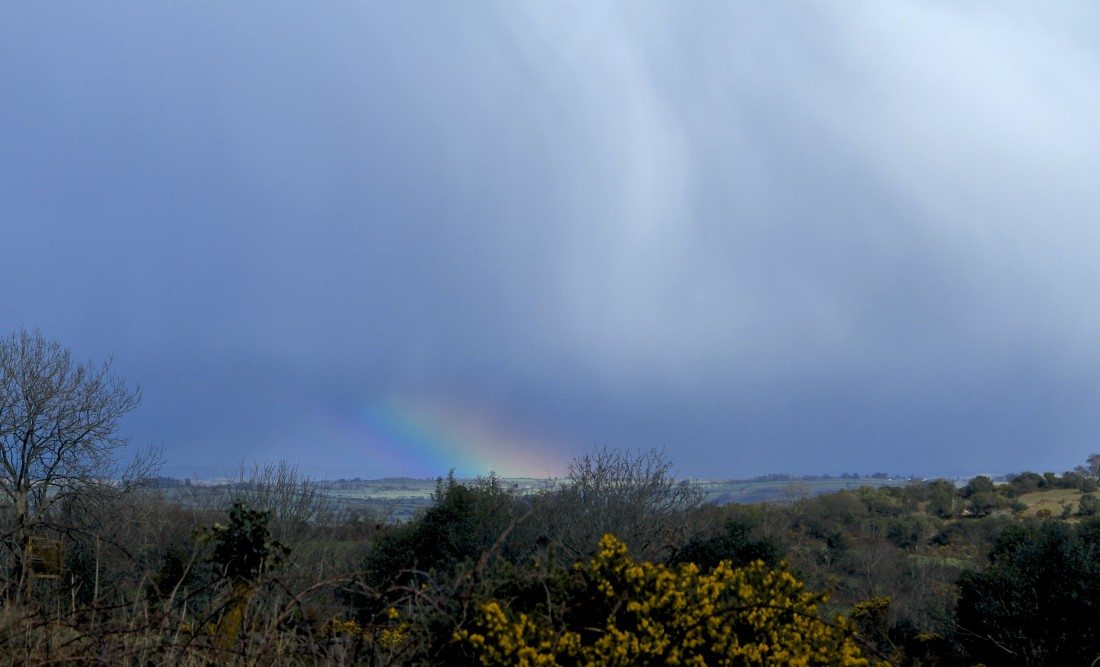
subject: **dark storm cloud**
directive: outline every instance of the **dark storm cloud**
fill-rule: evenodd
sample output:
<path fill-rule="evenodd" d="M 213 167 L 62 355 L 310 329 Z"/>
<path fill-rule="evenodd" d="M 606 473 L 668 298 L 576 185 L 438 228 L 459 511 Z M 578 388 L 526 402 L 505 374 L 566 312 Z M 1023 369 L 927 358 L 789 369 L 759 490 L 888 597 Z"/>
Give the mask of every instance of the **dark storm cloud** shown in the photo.
<path fill-rule="evenodd" d="M 146 403 L 131 424 L 139 438 L 163 442 L 175 465 L 220 464 L 287 453 L 320 468 L 381 475 L 346 444 L 319 441 L 304 427 L 311 404 L 399 395 L 463 395 L 560 442 L 562 460 L 587 445 L 664 446 L 691 475 L 884 469 L 916 473 L 1070 467 L 1095 448 L 1099 262 L 1098 139 L 1092 127 L 1100 109 L 1094 11 L 1086 6 L 1041 11 L 1028 5 L 864 4 L 785 6 L 494 3 L 471 7 L 360 3 L 328 6 L 116 3 L 105 9 L 43 4 L 6 9 L 0 29 L 0 210 L 4 229 L 3 326 L 37 325 L 92 358 L 113 350 L 124 373 L 146 386 Z"/>

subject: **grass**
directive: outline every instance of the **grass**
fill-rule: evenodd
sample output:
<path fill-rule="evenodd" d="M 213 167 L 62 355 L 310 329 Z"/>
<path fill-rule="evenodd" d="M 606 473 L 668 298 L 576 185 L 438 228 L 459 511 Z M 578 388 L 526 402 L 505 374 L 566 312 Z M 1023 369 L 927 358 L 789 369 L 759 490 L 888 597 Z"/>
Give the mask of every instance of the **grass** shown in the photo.
<path fill-rule="evenodd" d="M 1023 515 L 1030 516 L 1036 516 L 1040 510 L 1048 510 L 1055 517 L 1061 516 L 1063 511 L 1063 504 L 1068 504 L 1075 514 L 1078 510 L 1078 505 L 1082 492 L 1076 489 L 1052 489 L 1021 495 L 1019 500 L 1028 506 Z"/>

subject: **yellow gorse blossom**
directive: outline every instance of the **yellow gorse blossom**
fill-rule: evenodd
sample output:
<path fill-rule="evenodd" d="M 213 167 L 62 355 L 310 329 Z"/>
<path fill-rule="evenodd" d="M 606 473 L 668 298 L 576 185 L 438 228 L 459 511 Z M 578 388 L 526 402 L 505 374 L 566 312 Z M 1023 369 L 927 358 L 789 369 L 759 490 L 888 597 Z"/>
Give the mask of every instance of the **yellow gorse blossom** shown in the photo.
<path fill-rule="evenodd" d="M 631 559 L 626 545 L 611 535 L 605 535 L 593 560 L 575 565 L 598 594 L 608 602 L 608 613 L 602 627 L 554 629 L 535 622 L 526 614 L 512 612 L 496 600 L 482 604 L 473 629 L 457 631 L 453 637 L 474 651 L 483 665 L 633 665 L 637 664 L 810 666 L 825 665 L 858 667 L 868 665 L 852 637 L 851 625 L 842 617 L 830 623 L 819 615 L 818 606 L 825 597 L 807 592 L 803 584 L 786 569 L 769 569 L 760 561 L 738 569 L 725 560 L 707 574 L 690 562 L 677 567 Z"/>
<path fill-rule="evenodd" d="M 375 641 L 381 648 L 387 651 L 394 651 L 402 647 L 408 640 L 408 621 L 400 619 L 400 614 L 396 609 L 390 608 L 386 614 L 387 619 L 396 624 L 391 627 L 376 628 L 373 633 L 370 628 L 364 628 L 360 623 L 353 619 L 341 619 L 335 616 L 327 622 L 323 628 L 326 633 L 334 636 Z"/>

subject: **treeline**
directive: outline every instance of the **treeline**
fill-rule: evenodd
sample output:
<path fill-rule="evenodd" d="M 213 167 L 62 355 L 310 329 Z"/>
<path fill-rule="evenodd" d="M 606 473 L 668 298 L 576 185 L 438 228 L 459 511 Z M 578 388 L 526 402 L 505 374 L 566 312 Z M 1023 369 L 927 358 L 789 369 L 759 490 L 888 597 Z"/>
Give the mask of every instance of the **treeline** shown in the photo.
<path fill-rule="evenodd" d="M 703 497 L 693 486 L 670 476 L 671 463 L 659 452 L 632 454 L 604 450 L 572 461 L 568 484 L 529 496 L 491 477 L 468 484 L 440 478 L 432 505 L 409 523 L 389 526 L 372 517 L 336 511 L 330 500 L 286 466 L 270 466 L 231 484 L 177 503 L 160 488 L 133 486 L 124 494 L 86 489 L 79 500 L 56 502 L 48 518 L 37 523 L 22 552 L 14 541 L 5 542 L 0 654 L 20 663 L 64 661 L 157 664 L 263 663 L 412 664 L 634 664 L 703 660 L 749 664 L 868 664 L 863 652 L 869 649 L 851 622 L 823 608 L 824 596 L 810 590 L 781 562 L 777 545 L 750 537 L 748 527 L 730 524 L 711 534 L 703 528 L 712 521 L 699 514 Z"/>
<path fill-rule="evenodd" d="M 810 475 L 796 475 L 780 473 L 774 473 L 757 476 L 744 481 L 767 483 L 806 481 L 824 481 L 836 479 L 847 480 L 872 479 L 879 480 L 905 478 L 899 475 L 892 476 L 884 472 L 878 472 L 867 474 L 862 474 L 854 472 L 844 472 L 834 477 L 830 474 Z"/>
<path fill-rule="evenodd" d="M 431 505 L 410 522 L 390 525 L 373 516 L 344 512 L 286 465 L 269 466 L 182 503 L 152 486 L 59 505 L 50 522 L 37 527 L 30 545 L 62 544 L 59 567 L 33 559 L 20 573 L 10 550 L 5 557 L 0 653 L 15 664 L 72 660 L 116 663 L 559 664 L 673 664 L 701 657 L 706 664 L 786 665 L 805 658 L 806 664 L 989 665 L 1085 665 L 1100 652 L 1100 522 L 1086 506 L 1065 515 L 1026 516 L 1022 494 L 1071 488 L 1086 498 L 1096 488 L 1094 474 L 1020 475 L 1000 485 L 980 476 L 961 488 L 944 480 L 844 491 L 782 504 L 712 506 L 689 484 L 671 477 L 671 462 L 659 452 L 632 453 L 602 450 L 572 461 L 568 483 L 530 495 L 491 477 L 467 483 L 440 478 Z"/>

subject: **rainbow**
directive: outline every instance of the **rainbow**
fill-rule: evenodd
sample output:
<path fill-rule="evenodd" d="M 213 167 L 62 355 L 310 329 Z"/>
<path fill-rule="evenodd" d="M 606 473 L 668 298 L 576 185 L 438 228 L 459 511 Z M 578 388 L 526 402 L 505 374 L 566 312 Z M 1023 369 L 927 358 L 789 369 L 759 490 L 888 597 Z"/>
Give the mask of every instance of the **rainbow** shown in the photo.
<path fill-rule="evenodd" d="M 349 469 L 363 470 L 371 477 L 432 477 L 445 474 L 453 468 L 459 477 L 470 477 L 495 472 L 501 476 L 543 478 L 560 475 L 567 462 L 569 448 L 562 443 L 533 433 L 531 429 L 521 427 L 485 406 L 469 400 L 420 396 L 391 396 L 380 400 L 368 401 L 342 408 L 330 405 L 321 407 L 322 439 L 339 451 L 362 458 L 357 461 L 349 461 Z"/>

